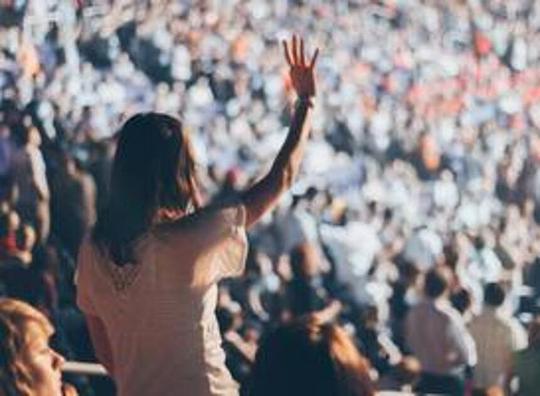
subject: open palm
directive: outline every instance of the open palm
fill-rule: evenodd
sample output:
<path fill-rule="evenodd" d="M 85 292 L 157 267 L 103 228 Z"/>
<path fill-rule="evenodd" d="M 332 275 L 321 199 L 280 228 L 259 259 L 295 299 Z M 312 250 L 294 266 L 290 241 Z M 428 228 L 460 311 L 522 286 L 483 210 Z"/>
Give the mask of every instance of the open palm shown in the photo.
<path fill-rule="evenodd" d="M 314 67 L 320 50 L 316 49 L 309 63 L 306 62 L 304 51 L 304 43 L 303 39 L 298 40 L 295 34 L 293 36 L 290 50 L 288 43 L 284 39 L 283 43 L 286 60 L 290 67 L 289 74 L 294 88 L 299 97 L 304 97 L 309 98 L 315 96 L 316 92 L 316 87 L 314 73 Z"/>

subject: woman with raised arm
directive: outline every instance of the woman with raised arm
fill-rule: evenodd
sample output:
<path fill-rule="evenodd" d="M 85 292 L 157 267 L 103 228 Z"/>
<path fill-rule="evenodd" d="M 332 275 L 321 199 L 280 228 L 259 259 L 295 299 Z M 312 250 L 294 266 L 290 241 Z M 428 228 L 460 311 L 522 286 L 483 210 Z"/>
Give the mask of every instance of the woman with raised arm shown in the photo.
<path fill-rule="evenodd" d="M 202 208 L 194 168 L 194 158 L 190 144 L 179 120 L 157 113 L 138 114 L 128 120 L 121 129 L 112 172 L 110 200 L 99 217 L 92 236 L 85 239 L 80 249 L 77 268 L 78 304 L 85 314 L 97 356 L 115 380 L 120 396 L 177 395 L 238 395 L 238 387 L 227 370 L 215 313 L 218 282 L 221 278 L 242 275 L 247 248 L 245 229 L 253 224 L 274 206 L 281 194 L 289 188 L 298 172 L 309 131 L 309 121 L 315 89 L 314 69 L 318 51 L 308 61 L 304 56 L 304 42 L 293 37 L 291 44 L 283 43 L 292 83 L 298 98 L 288 135 L 270 171 L 263 179 L 247 190 L 235 204 L 218 208 Z"/>

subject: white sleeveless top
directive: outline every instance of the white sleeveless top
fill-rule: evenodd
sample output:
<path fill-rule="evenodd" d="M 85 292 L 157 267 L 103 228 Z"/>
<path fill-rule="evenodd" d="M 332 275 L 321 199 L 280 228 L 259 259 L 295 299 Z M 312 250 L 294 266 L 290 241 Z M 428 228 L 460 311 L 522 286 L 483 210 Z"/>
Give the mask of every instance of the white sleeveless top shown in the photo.
<path fill-rule="evenodd" d="M 103 322 L 111 345 L 115 370 L 115 380 L 119 396 L 153 396 L 182 395 L 205 396 L 238 396 L 238 387 L 225 366 L 225 355 L 221 347 L 221 339 L 214 311 L 217 300 L 217 283 L 221 278 L 241 275 L 244 269 L 247 250 L 247 240 L 245 232 L 245 209 L 242 205 L 218 210 L 207 210 L 187 217 L 171 224 L 160 226 L 137 243 L 136 253 L 138 264 L 119 268 L 103 256 L 87 238 L 81 247 L 77 267 L 77 304 L 86 314 L 99 317 Z"/>

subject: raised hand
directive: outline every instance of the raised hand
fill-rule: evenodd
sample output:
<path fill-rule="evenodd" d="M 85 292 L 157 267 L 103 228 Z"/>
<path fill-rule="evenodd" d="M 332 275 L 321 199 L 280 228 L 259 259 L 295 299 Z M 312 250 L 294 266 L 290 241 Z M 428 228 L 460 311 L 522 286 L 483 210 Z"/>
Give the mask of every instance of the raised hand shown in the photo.
<path fill-rule="evenodd" d="M 314 73 L 314 68 L 318 55 L 319 51 L 318 47 L 315 51 L 309 63 L 306 62 L 304 51 L 304 43 L 303 39 L 298 39 L 296 35 L 293 35 L 291 42 L 291 48 L 290 50 L 287 41 L 283 40 L 284 51 L 286 60 L 290 68 L 289 72 L 293 87 L 300 98 L 309 98 L 315 96 L 316 92 L 316 87 Z"/>

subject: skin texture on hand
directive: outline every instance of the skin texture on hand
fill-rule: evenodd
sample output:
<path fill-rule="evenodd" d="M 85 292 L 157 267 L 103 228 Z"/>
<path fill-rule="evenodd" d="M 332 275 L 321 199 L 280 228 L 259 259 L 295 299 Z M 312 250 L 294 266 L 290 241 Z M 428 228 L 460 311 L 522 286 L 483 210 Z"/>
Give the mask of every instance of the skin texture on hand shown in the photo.
<path fill-rule="evenodd" d="M 288 43 L 284 39 L 283 43 L 284 51 L 286 60 L 290 68 L 289 73 L 293 87 L 300 98 L 309 98 L 315 96 L 316 92 L 316 89 L 314 73 L 314 68 L 318 55 L 319 51 L 318 47 L 315 51 L 309 63 L 306 63 L 304 44 L 303 39 L 298 40 L 295 34 L 292 39 L 290 50 Z"/>
<path fill-rule="evenodd" d="M 305 60 L 303 40 L 298 40 L 295 35 L 291 41 L 291 52 L 287 42 L 283 42 L 286 60 L 289 66 L 289 73 L 293 87 L 300 99 L 298 105 L 293 114 L 288 134 L 268 174 L 242 194 L 242 201 L 246 209 L 246 226 L 249 227 L 254 224 L 266 213 L 273 208 L 282 194 L 290 188 L 298 173 L 304 150 L 309 135 L 310 125 L 310 117 L 312 105 L 310 98 L 316 94 L 316 87 L 314 69 L 318 54 L 318 48 L 314 53 L 308 65 Z"/>

